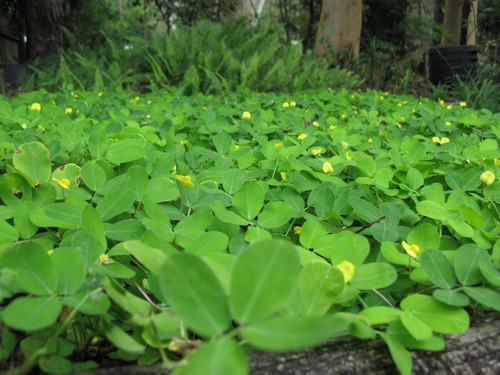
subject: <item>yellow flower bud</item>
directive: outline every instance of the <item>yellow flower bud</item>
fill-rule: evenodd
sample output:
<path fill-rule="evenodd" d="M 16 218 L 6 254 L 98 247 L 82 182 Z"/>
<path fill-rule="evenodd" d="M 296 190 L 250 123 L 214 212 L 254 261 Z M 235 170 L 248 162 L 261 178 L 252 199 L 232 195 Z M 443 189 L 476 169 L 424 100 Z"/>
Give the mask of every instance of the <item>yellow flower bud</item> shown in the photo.
<path fill-rule="evenodd" d="M 368 138 L 368 143 L 371 143 L 369 144 L 373 143 L 373 142 L 372 138 Z"/>
<path fill-rule="evenodd" d="M 282 104 L 283 108 L 288 108 L 289 107 L 289 103 L 287 102 L 285 102 Z"/>
<path fill-rule="evenodd" d="M 318 122 L 317 121 L 313 121 L 312 124 L 313 126 L 318 127 L 320 126 Z"/>
<path fill-rule="evenodd" d="M 322 168 L 324 173 L 327 174 L 333 173 L 334 170 L 330 162 L 324 162 Z"/>
<path fill-rule="evenodd" d="M 109 260 L 109 258 L 107 254 L 101 254 L 99 257 L 99 262 L 104 263 L 108 262 Z"/>
<path fill-rule="evenodd" d="M 188 143 L 187 142 L 186 140 L 182 140 L 178 143 L 182 146 L 184 146 Z"/>
<path fill-rule="evenodd" d="M 462 107 L 466 107 L 467 105 L 468 104 L 464 101 L 462 102 L 460 102 L 460 106 Z"/>
<path fill-rule="evenodd" d="M 59 180 L 54 177 L 53 176 L 52 180 L 56 181 L 60 188 L 64 190 L 68 190 L 71 184 L 70 180 L 65 178 Z"/>
<path fill-rule="evenodd" d="M 40 104 L 35 102 L 36 103 L 31 104 L 31 106 L 29 107 L 31 111 L 37 111 L 37 112 L 41 111 L 41 106 Z"/>
<path fill-rule="evenodd" d="M 336 266 L 343 274 L 344 278 L 344 282 L 347 284 L 353 277 L 355 272 L 355 266 L 350 262 L 346 260 L 345 260 L 340 263 L 340 264 Z"/>
<path fill-rule="evenodd" d="M 406 241 L 402 241 L 402 245 L 406 253 L 410 256 L 416 259 L 420 251 L 421 250 L 419 246 L 415 244 L 409 245 Z"/>
<path fill-rule="evenodd" d="M 274 148 L 277 149 L 281 148 L 282 147 L 282 143 L 278 142 L 274 144 Z"/>
<path fill-rule="evenodd" d="M 320 155 L 322 153 L 322 149 L 320 148 L 316 148 L 312 150 L 312 155 L 315 156 Z"/>
<path fill-rule="evenodd" d="M 446 137 L 442 137 L 440 140 L 440 144 L 445 144 L 450 142 L 449 138 Z"/>
<path fill-rule="evenodd" d="M 286 172 L 281 172 L 280 174 L 283 181 L 286 181 L 287 177 L 287 176 Z"/>
<path fill-rule="evenodd" d="M 65 109 L 65 114 L 71 114 L 73 112 L 72 108 L 69 107 Z"/>
<path fill-rule="evenodd" d="M 294 230 L 294 234 L 299 235 L 301 234 L 302 228 L 301 226 L 296 226 L 292 229 Z"/>
<path fill-rule="evenodd" d="M 194 184 L 192 181 L 191 177 L 188 175 L 183 176 L 181 175 L 175 175 L 175 177 L 182 185 L 184 187 L 194 188 Z"/>
<path fill-rule="evenodd" d="M 306 137 L 307 139 L 307 134 L 303 133 L 302 133 L 300 134 L 299 134 L 297 138 L 298 138 L 299 141 L 301 141 L 305 139 Z"/>
<path fill-rule="evenodd" d="M 242 115 L 242 119 L 250 119 L 251 117 L 251 116 L 250 112 L 246 111 L 244 111 Z"/>
<path fill-rule="evenodd" d="M 354 156 L 350 151 L 346 151 L 346 159 L 350 161 L 354 160 Z"/>
<path fill-rule="evenodd" d="M 446 121 L 445 124 L 446 126 L 450 126 L 453 124 L 449 121 Z"/>
<path fill-rule="evenodd" d="M 432 137 L 432 142 L 436 143 L 440 143 L 440 138 L 435 136 L 436 137 Z"/>
<path fill-rule="evenodd" d="M 480 176 L 480 180 L 487 185 L 491 185 L 495 181 L 496 177 L 494 173 L 490 171 L 484 171 Z"/>
<path fill-rule="evenodd" d="M 291 101 L 290 104 L 291 107 L 296 107 L 296 102 L 295 101 Z"/>

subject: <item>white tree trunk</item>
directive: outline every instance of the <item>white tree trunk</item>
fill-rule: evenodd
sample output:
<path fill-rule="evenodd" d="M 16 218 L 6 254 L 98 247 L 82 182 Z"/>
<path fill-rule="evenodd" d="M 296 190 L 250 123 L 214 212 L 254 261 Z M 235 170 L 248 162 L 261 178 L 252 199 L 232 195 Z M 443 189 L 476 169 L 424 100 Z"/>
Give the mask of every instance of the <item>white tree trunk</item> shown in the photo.
<path fill-rule="evenodd" d="M 314 57 L 328 56 L 331 48 L 333 47 L 335 51 L 346 54 L 351 54 L 355 59 L 359 54 L 359 46 L 361 33 L 362 17 L 362 0 L 323 0 L 320 22 L 320 38 L 316 43 L 314 53 Z"/>
<path fill-rule="evenodd" d="M 441 40 L 441 46 L 455 46 L 460 45 L 460 36 L 461 32 L 462 20 L 463 6 L 464 0 L 446 0 L 445 5 L 444 17 L 443 26 L 443 32 Z"/>

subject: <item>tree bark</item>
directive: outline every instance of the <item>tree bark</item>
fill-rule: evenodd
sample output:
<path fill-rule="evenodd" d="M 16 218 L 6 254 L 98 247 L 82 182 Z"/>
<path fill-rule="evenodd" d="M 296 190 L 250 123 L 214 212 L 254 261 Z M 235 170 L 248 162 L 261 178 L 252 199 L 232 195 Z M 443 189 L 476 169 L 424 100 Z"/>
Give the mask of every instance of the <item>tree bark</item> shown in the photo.
<path fill-rule="evenodd" d="M 323 0 L 320 22 L 321 37 L 316 43 L 314 53 L 315 58 L 329 56 L 331 47 L 342 54 L 352 54 L 354 58 L 358 58 L 362 21 L 362 0 Z"/>
<path fill-rule="evenodd" d="M 441 46 L 455 46 L 460 45 L 460 40 L 462 21 L 462 17 L 464 0 L 446 0 L 445 5 L 443 28 L 441 42 Z"/>
<path fill-rule="evenodd" d="M 289 353 L 274 353 L 254 351 L 248 353 L 251 375 L 345 375 L 360 374 L 381 375 L 398 373 L 385 343 L 381 340 L 359 340 L 352 337 L 346 337 L 336 339 L 318 347 L 301 351 Z M 472 325 L 466 332 L 446 337 L 446 347 L 443 351 L 433 352 L 413 351 L 411 355 L 413 363 L 413 374 L 446 375 L 491 375 L 500 374 L 500 313 L 488 313 L 472 320 Z M 139 366 L 130 366 L 102 369 L 90 372 L 82 372 L 77 375 L 166 375 L 171 372 L 156 365 L 151 367 Z"/>
<path fill-rule="evenodd" d="M 476 45 L 477 23 L 478 0 L 471 0 L 470 3 L 470 9 L 467 26 L 467 33 L 466 44 L 469 45 Z"/>
<path fill-rule="evenodd" d="M 47 57 L 53 55 L 60 55 L 62 51 L 62 33 L 59 27 L 60 21 L 60 14 L 58 0 L 28 0 L 27 13 L 27 56 L 29 61 L 42 57 Z"/>

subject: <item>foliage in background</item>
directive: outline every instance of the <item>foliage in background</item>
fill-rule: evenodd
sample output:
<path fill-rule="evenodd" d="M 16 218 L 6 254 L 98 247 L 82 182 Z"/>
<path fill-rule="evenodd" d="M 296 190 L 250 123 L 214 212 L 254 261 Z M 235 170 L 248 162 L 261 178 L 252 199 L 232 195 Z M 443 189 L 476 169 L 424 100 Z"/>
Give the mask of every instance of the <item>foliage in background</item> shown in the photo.
<path fill-rule="evenodd" d="M 146 94 L 113 91 L 33 92 L 0 101 L 0 323 L 0 365 L 17 375 L 30 372 L 71 373 L 91 369 L 110 359 L 147 365 L 159 362 L 181 374 L 240 374 L 249 373 L 244 351 L 255 348 L 272 351 L 299 350 L 342 335 L 384 340 L 401 374 L 411 374 L 411 350 L 441 350 L 446 343 L 441 335 L 463 332 L 469 325 L 469 313 L 500 309 L 500 188 L 499 113 L 405 96 L 395 96 L 376 91 L 359 92 L 316 90 L 299 94 L 229 94 L 224 97 L 199 95 L 185 96 L 162 89 Z"/>
<path fill-rule="evenodd" d="M 81 89 L 112 87 L 118 88 L 149 89 L 156 87 L 180 87 L 189 92 L 222 93 L 235 90 L 272 91 L 290 92 L 320 87 L 351 88 L 358 86 L 362 81 L 358 76 L 344 69 L 330 67 L 327 60 L 313 60 L 309 52 L 303 57 L 300 45 L 292 45 L 281 40 L 282 28 L 269 22 L 263 22 L 256 28 L 241 20 L 228 20 L 217 23 L 201 21 L 192 26 L 179 26 L 172 33 L 152 34 L 146 39 L 137 35 L 125 36 L 121 39 L 114 39 L 103 33 L 107 44 L 90 49 L 79 45 L 79 38 L 66 29 L 66 36 L 71 46 L 65 54 L 61 56 L 59 65 L 48 66 L 36 70 L 35 86 L 53 90 L 64 87 L 71 87 Z"/>

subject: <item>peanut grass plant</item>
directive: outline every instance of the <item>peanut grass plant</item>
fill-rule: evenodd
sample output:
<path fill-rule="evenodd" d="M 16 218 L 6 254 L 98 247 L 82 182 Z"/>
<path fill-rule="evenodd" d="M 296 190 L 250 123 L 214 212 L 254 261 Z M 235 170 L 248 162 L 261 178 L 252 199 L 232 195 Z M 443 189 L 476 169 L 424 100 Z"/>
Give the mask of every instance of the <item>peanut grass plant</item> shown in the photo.
<path fill-rule="evenodd" d="M 160 363 L 177 374 L 247 374 L 249 370 L 245 352 L 254 349 L 282 352 L 312 347 L 339 336 L 351 335 L 368 340 L 379 338 L 385 342 L 400 373 L 411 374 L 411 350 L 442 351 L 446 335 L 467 331 L 473 315 L 489 310 L 500 311 L 500 200 L 499 165 L 500 113 L 473 108 L 465 102 L 454 104 L 380 92 L 317 89 L 296 94 L 259 93 L 187 96 L 160 88 L 147 94 L 117 90 L 87 91 L 35 91 L 0 100 L 0 367 L 8 373 L 72 373 L 123 361 L 147 365 Z"/>

